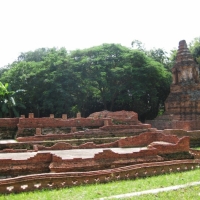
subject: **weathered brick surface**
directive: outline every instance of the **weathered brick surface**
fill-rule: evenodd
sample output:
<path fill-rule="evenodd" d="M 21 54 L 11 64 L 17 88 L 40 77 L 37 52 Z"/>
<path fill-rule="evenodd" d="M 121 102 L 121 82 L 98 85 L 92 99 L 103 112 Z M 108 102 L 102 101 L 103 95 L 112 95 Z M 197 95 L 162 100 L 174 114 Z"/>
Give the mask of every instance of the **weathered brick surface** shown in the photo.
<path fill-rule="evenodd" d="M 148 146 L 150 149 L 153 148 L 157 149 L 159 153 L 159 155 L 161 154 L 165 154 L 181 152 L 188 152 L 190 147 L 189 142 L 189 137 L 184 137 L 180 139 L 179 140 L 176 144 L 174 144 L 166 142 L 153 142 L 149 145 Z"/>
<path fill-rule="evenodd" d="M 98 119 L 80 118 L 71 119 L 53 118 L 20 118 L 19 121 L 18 127 L 21 128 L 38 128 L 51 127 L 55 128 L 56 127 L 94 127 L 100 127 L 104 125 L 104 120 L 102 119 Z M 107 119 L 109 120 L 109 124 L 112 124 L 111 119 Z"/>
<path fill-rule="evenodd" d="M 99 170 L 98 172 L 94 171 L 84 172 L 78 172 L 54 173 L 38 174 L 7 179 L 1 180 L 0 185 L 0 193 L 2 194 L 11 193 L 15 192 L 16 193 L 35 190 L 40 189 L 47 189 L 68 187 L 80 185 L 89 184 L 105 183 L 111 181 L 126 179 L 135 179 L 141 177 L 155 176 L 156 175 L 174 172 L 178 172 L 190 170 L 194 169 L 199 166 L 200 162 L 199 160 L 179 160 L 175 161 L 171 161 L 148 163 L 138 164 L 129 166 L 111 169 L 105 170 Z"/>
<path fill-rule="evenodd" d="M 115 142 L 101 145 L 95 145 L 91 143 L 87 143 L 82 145 L 77 148 L 84 148 L 99 147 L 103 148 L 114 147 L 127 147 L 127 142 L 129 146 L 134 146 L 136 141 L 141 141 L 146 139 L 146 144 L 150 134 L 155 140 L 159 141 L 159 134 L 162 141 L 162 143 L 158 143 L 154 142 L 149 145 L 149 149 L 141 150 L 137 152 L 122 154 L 116 153 L 109 150 L 105 150 L 101 153 L 95 154 L 93 158 L 85 159 L 78 158 L 70 159 L 63 159 L 50 153 L 39 153 L 34 157 L 22 160 L 18 160 L 2 159 L 0 165 L 0 176 L 9 175 L 13 176 L 27 174 L 48 172 L 49 168 L 48 167 L 55 172 L 68 171 L 77 171 L 81 170 L 85 171 L 90 170 L 95 170 L 122 166 L 140 162 L 149 162 L 163 160 L 163 159 L 157 155 L 164 154 L 180 152 L 189 152 L 189 137 L 184 137 L 180 139 L 176 142 L 177 138 L 175 136 L 166 136 L 162 134 L 145 133 L 131 138 L 123 139 L 119 140 Z M 63 143 L 58 143 L 58 144 L 49 148 L 49 150 L 66 149 L 73 149 L 74 147 L 69 144 Z M 170 137 L 174 143 L 166 143 L 164 140 L 165 138 L 168 142 Z M 37 150 L 42 148 L 42 146 L 37 146 Z M 43 149 L 47 150 L 48 148 Z"/>
<path fill-rule="evenodd" d="M 130 129 L 146 129 L 151 128 L 151 125 L 149 124 L 141 124 L 139 125 L 111 125 L 100 127 L 101 130 L 106 130 L 111 131 L 123 129 L 123 130 Z"/>
<path fill-rule="evenodd" d="M 123 148 L 130 147 L 143 147 L 147 146 L 151 143 L 155 141 L 161 141 L 170 143 L 175 144 L 179 141 L 179 138 L 177 136 L 173 135 L 165 135 L 161 133 L 153 132 L 146 132 L 137 136 L 133 136 L 120 139 L 117 140 L 109 143 L 98 144 L 92 143 L 94 142 L 89 142 L 79 145 L 74 146 L 68 143 L 64 142 L 59 142 L 56 144 L 50 147 L 47 147 L 43 145 L 39 145 L 35 144 L 35 150 L 59 150 L 76 149 L 80 149 L 99 148 L 106 148 L 119 147 Z"/>
<path fill-rule="evenodd" d="M 154 132 L 146 132 L 137 136 L 129 137 L 122 139 L 121 139 L 118 141 L 119 145 L 119 147 L 139 147 L 146 146 L 155 141 L 162 141 L 171 143 L 176 144 L 179 140 L 179 138 L 177 136 L 173 135 L 165 135 L 160 133 Z"/>
<path fill-rule="evenodd" d="M 0 127 L 7 127 L 12 128 L 10 127 L 15 128 L 16 128 L 18 123 L 19 123 L 19 118 L 0 118 Z"/>
<path fill-rule="evenodd" d="M 39 136 L 35 135 L 35 136 L 22 137 L 18 137 L 17 140 L 17 141 L 21 142 L 36 141 L 58 140 L 75 139 L 94 138 L 98 138 L 115 137 L 125 137 L 129 136 L 138 135 L 148 130 L 147 128 L 145 129 L 120 129 L 114 128 L 113 130 L 99 129 L 89 129 L 72 133 L 64 134 L 48 134 Z"/>
<path fill-rule="evenodd" d="M 104 125 L 104 120 L 102 119 L 79 118 L 73 119 L 44 118 L 20 118 L 19 121 L 17 135 L 17 137 L 21 137 L 29 135 L 29 136 L 33 136 L 35 134 L 36 128 L 40 128 L 49 129 L 49 133 L 54 132 L 57 127 L 57 133 L 62 133 L 67 131 L 68 132 L 71 127 L 100 127 Z M 108 119 L 108 124 L 111 125 L 112 123 L 111 119 Z M 42 130 L 42 133 L 46 132 Z M 68 128 L 68 129 L 65 128 L 69 127 Z M 53 128 L 53 130 L 50 129 Z"/>
<path fill-rule="evenodd" d="M 139 163 L 150 162 L 163 161 L 162 157 L 157 156 L 157 151 L 158 150 L 154 149 L 152 150 L 141 150 L 140 152 L 136 152 L 127 154 L 119 154 L 114 152 L 110 150 L 105 150 L 101 153 L 95 154 L 94 158 L 86 158 L 88 159 L 76 158 L 63 160 L 57 156 L 53 156 L 53 160 L 49 167 L 52 173 L 53 172 L 59 173 L 62 172 L 75 172 L 82 171 L 84 172 L 89 171 L 93 171 L 105 169 L 111 168 L 110 169 L 118 167 L 126 166 Z"/>
<path fill-rule="evenodd" d="M 14 139 L 17 129 L 17 125 L 19 121 L 19 119 L 17 118 L 0 118 L 0 139 Z"/>
<path fill-rule="evenodd" d="M 9 176 L 27 175 L 30 174 L 44 173 L 49 172 L 49 167 L 50 163 L 52 160 L 52 154 L 50 153 L 38 153 L 36 156 L 28 158 L 28 159 L 19 160 L 5 159 L 1 159 L 0 166 L 0 177 Z"/>
<path fill-rule="evenodd" d="M 139 121 L 138 120 L 138 114 L 132 111 L 123 111 L 125 110 L 113 112 L 105 110 L 106 111 L 96 112 L 91 114 L 88 118 L 100 119 L 104 118 L 108 118 L 112 119 L 114 124 L 122 124 L 137 125 L 142 123 Z"/>
<path fill-rule="evenodd" d="M 44 148 L 48 147 L 50 148 L 56 144 L 61 142 L 59 139 L 59 141 L 55 140 L 51 140 L 53 141 L 32 141 L 24 142 L 8 143 L 4 143 L 0 144 L 0 152 L 7 151 L 7 149 L 12 149 L 14 153 L 14 151 L 20 151 L 20 149 L 26 150 L 28 151 L 32 151 L 35 144 L 36 145 L 40 145 L 44 147 Z M 93 142 L 96 145 L 101 145 L 105 143 L 111 143 L 116 141 L 121 138 L 117 137 L 113 137 L 111 138 L 90 138 L 76 139 L 72 139 L 62 140 L 62 143 L 63 142 L 71 145 L 75 147 L 79 147 L 80 145 L 84 145 L 85 143 L 89 143 Z"/>
<path fill-rule="evenodd" d="M 192 130 L 200 130 L 200 120 L 190 120 L 180 121 L 171 119 L 167 120 L 165 120 L 157 118 L 156 120 L 147 120 L 146 123 L 148 123 L 152 125 L 152 127 L 154 127 L 160 130 L 169 129 L 182 129 L 187 131 Z"/>
<path fill-rule="evenodd" d="M 200 92 L 199 67 L 194 60 L 192 56 L 187 47 L 187 43 L 183 40 L 179 42 L 179 46 L 175 63 L 172 69 L 173 80 L 170 89 L 170 93 L 165 102 L 165 112 L 162 116 L 158 116 L 154 121 L 147 121 L 154 127 L 161 129 L 173 129 L 196 130 L 200 130 Z"/>

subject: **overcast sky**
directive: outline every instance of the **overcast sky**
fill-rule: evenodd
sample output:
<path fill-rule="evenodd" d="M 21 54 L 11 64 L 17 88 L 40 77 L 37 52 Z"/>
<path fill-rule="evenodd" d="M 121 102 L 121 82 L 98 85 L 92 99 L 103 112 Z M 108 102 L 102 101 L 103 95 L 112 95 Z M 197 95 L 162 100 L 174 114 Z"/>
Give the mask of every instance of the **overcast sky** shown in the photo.
<path fill-rule="evenodd" d="M 17 59 L 21 52 L 33 51 L 36 49 L 44 47 L 64 47 L 68 50 L 81 49 L 99 45 L 103 43 L 118 43 L 130 47 L 133 40 L 139 40 L 143 43 L 147 49 L 156 48 L 162 48 L 168 51 L 177 47 L 180 40 L 185 39 L 188 43 L 196 37 L 200 37 L 200 20 L 199 16 L 200 10 L 200 0 L 0 0 L 0 67 L 11 63 Z"/>

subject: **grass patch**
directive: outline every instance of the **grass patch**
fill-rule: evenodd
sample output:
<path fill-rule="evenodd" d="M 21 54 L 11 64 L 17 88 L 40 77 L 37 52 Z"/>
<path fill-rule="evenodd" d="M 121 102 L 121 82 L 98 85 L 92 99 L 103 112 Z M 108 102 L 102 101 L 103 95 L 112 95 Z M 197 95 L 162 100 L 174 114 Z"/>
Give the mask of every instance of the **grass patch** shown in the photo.
<path fill-rule="evenodd" d="M 141 179 L 121 181 L 112 182 L 104 184 L 97 184 L 81 186 L 74 187 L 55 190 L 47 190 L 30 192 L 17 194 L 4 195 L 0 195 L 0 200 L 17 200 L 21 199 L 26 200 L 66 200 L 64 199 L 71 200 L 89 200 L 121 194 L 146 190 L 164 187 L 176 185 L 185 184 L 191 182 L 200 180 L 199 176 L 200 172 L 200 169 L 196 169 L 196 170 L 185 172 L 168 174 Z M 170 199 L 166 196 L 175 192 L 166 192 L 168 193 L 163 192 L 163 194 L 156 194 L 157 196 L 161 195 L 165 195 L 166 199 Z M 130 199 L 145 198 L 149 200 L 151 198 L 145 196 L 141 197 L 134 197 Z M 190 187 L 192 188 L 182 189 L 185 191 L 190 191 L 189 189 L 196 190 L 196 187 Z M 157 198 L 154 194 L 152 199 L 164 199 L 162 198 Z M 179 198 L 182 199 L 188 199 L 186 198 Z M 172 199 L 178 199 L 177 197 Z M 181 195 L 186 195 L 185 193 Z"/>
<path fill-rule="evenodd" d="M 173 199 L 180 200 L 199 200 L 200 198 L 200 187 L 198 186 L 192 186 L 194 187 L 190 187 L 182 189 L 172 191 L 168 192 L 161 192 L 157 194 L 153 194 L 138 196 L 133 197 L 129 198 L 123 198 L 123 200 L 153 200 L 157 199 L 168 200 L 175 200 Z"/>
<path fill-rule="evenodd" d="M 194 148 L 191 149 L 200 150 L 200 147 L 196 147 Z"/>

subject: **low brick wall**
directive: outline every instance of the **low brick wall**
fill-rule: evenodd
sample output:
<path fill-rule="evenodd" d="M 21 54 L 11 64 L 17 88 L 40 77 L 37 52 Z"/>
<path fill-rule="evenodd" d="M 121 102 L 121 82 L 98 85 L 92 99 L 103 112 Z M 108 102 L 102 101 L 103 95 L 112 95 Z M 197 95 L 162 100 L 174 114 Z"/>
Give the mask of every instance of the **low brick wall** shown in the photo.
<path fill-rule="evenodd" d="M 94 127 L 100 127 L 104 125 L 104 119 L 98 119 L 80 118 L 63 119 L 61 118 L 20 118 L 19 121 L 18 127 L 21 128 L 38 128 L 51 127 L 55 128 L 56 127 Z M 112 124 L 111 119 L 107 119 L 107 120 L 110 125 Z"/>
<path fill-rule="evenodd" d="M 103 169 L 108 168 L 112 168 L 118 166 L 130 165 L 134 163 L 143 162 L 161 161 L 165 158 L 162 158 L 162 154 L 165 154 L 181 152 L 189 152 L 189 137 L 184 137 L 179 139 L 177 143 L 173 144 L 162 142 L 161 144 L 153 143 L 150 144 L 148 149 L 142 150 L 138 152 L 128 153 L 122 154 L 116 153 L 110 150 L 105 150 L 97 154 L 95 154 L 93 158 L 84 159 L 80 158 L 67 159 L 63 159 L 50 153 L 38 153 L 33 157 L 26 159 L 22 159 L 18 160 L 14 159 L 1 159 L 0 166 L 0 176 L 4 176 L 8 175 L 12 176 L 28 174 L 37 173 L 41 173 L 48 172 L 49 168 L 55 172 L 61 172 L 61 170 L 70 171 L 70 170 L 77 171 L 82 170 L 82 171 Z M 126 143 L 122 143 L 120 144 L 120 140 L 115 142 L 102 145 L 102 147 L 108 148 L 111 147 L 116 147 L 120 145 L 120 147 L 126 147 Z M 52 146 L 51 150 L 67 148 L 68 149 L 74 148 L 69 144 L 64 143 L 60 143 L 60 146 Z M 78 147 L 85 148 L 90 148 L 94 144 L 89 143 L 84 144 Z M 136 136 L 135 139 L 140 138 L 142 136 Z M 133 141 L 130 137 L 130 141 Z M 43 149 L 47 151 L 47 148 Z M 41 146 L 38 147 L 41 148 Z"/>
<path fill-rule="evenodd" d="M 146 123 L 148 123 L 152 125 L 152 127 L 156 128 L 160 130 L 169 129 L 182 129 L 186 131 L 193 130 L 200 130 L 200 121 L 198 120 L 187 120 L 183 121 L 175 120 L 162 120 L 158 119 L 156 120 L 147 120 Z"/>
<path fill-rule="evenodd" d="M 49 166 L 52 160 L 52 154 L 50 153 L 38 153 L 33 157 L 31 157 L 27 159 L 19 159 L 21 160 L 13 159 L 1 159 L 0 166 L 0 177 L 9 176 L 15 176 L 32 174 L 45 173 L 50 171 L 49 168 Z"/>
<path fill-rule="evenodd" d="M 190 147 L 193 147 L 200 146 L 200 130 L 196 130 L 186 131 L 182 129 L 166 129 L 162 131 L 164 133 L 162 134 L 169 135 L 176 135 L 180 138 L 181 137 L 187 136 L 190 137 Z"/>
<path fill-rule="evenodd" d="M 143 133 L 139 134 L 141 135 L 129 137 L 122 139 L 120 139 L 118 143 L 119 143 L 119 147 L 139 147 L 146 146 L 155 141 L 162 141 L 176 144 L 179 140 L 179 138 L 177 136 L 173 135 L 165 135 L 161 133 L 155 132 L 147 132 Z"/>
<path fill-rule="evenodd" d="M 16 128 L 18 123 L 19 123 L 19 118 L 0 118 L 0 127 L 3 127 Z"/>
<path fill-rule="evenodd" d="M 26 151 L 30 151 L 34 149 L 33 146 L 36 145 L 40 145 L 44 147 L 45 148 L 50 148 L 57 144 L 58 143 L 64 143 L 69 144 L 75 148 L 85 144 L 86 143 L 92 143 L 92 142 L 96 145 L 100 145 L 106 143 L 111 143 L 116 141 L 121 138 L 118 137 L 114 137 L 110 138 L 93 138 L 75 139 L 62 140 L 42 141 L 32 141 L 24 142 L 8 143 L 4 143 L 0 144 L 0 153 L 7 152 L 8 149 L 12 150 L 14 152 L 18 152 L 22 150 L 22 149 Z"/>
<path fill-rule="evenodd" d="M 143 150 L 139 150 L 141 151 L 137 152 L 122 154 L 116 153 L 110 150 L 102 150 L 104 151 L 97 154 L 95 154 L 94 158 L 82 159 L 83 158 L 66 159 L 64 160 L 56 156 L 53 156 L 53 161 L 50 166 L 51 171 L 54 172 L 59 172 L 80 171 L 84 171 L 101 169 L 117 167 L 134 164 L 148 162 L 162 161 L 165 159 L 165 155 L 162 159 L 162 155 L 179 153 L 188 152 L 189 150 L 189 137 L 186 137 L 179 139 L 177 143 L 175 144 L 167 143 L 163 142 L 158 144 L 159 143 L 151 143 L 148 147 L 150 148 Z M 177 160 L 181 158 L 177 156 Z M 188 156 L 186 157 L 192 158 L 192 156 Z M 184 159 L 184 154 L 183 157 Z"/>
<path fill-rule="evenodd" d="M 189 141 L 189 137 L 185 137 L 181 138 L 176 144 L 162 142 L 153 142 L 149 145 L 148 146 L 151 150 L 151 148 L 155 149 L 154 148 L 158 150 L 159 154 L 159 155 L 173 153 L 182 152 L 180 151 L 184 152 L 188 152 L 189 148 L 190 148 Z"/>
<path fill-rule="evenodd" d="M 15 137 L 15 136 L 17 129 L 17 125 L 19 121 L 19 118 L 0 118 L 0 140 L 3 139 L 14 139 Z"/>
<path fill-rule="evenodd" d="M 96 144 L 92 142 L 82 143 L 83 144 L 73 146 L 72 144 L 65 142 L 59 142 L 49 147 L 43 146 L 45 145 L 34 144 L 34 150 L 58 150 L 77 149 L 82 149 L 87 148 L 85 149 L 92 148 L 106 148 L 111 147 L 109 148 L 116 147 L 120 147 L 124 148 L 131 147 L 145 147 L 149 145 L 151 143 L 155 141 L 162 141 L 174 144 L 178 143 L 180 140 L 177 136 L 173 135 L 165 135 L 161 133 L 155 132 L 146 132 L 138 135 L 124 138 L 117 138 L 115 141 L 107 143 L 103 143 L 106 141 L 104 139 L 102 143 L 103 144 Z M 189 144 L 189 137 L 188 139 L 187 138 Z"/>
<path fill-rule="evenodd" d="M 127 179 L 134 179 L 142 177 L 147 177 L 152 176 L 174 172 L 178 172 L 192 170 L 200 166 L 200 160 L 178 160 L 176 161 L 168 161 L 162 162 L 146 163 L 124 167 L 116 168 L 112 169 L 86 172 L 81 172 L 73 173 L 75 172 L 61 173 L 56 173 L 38 174 L 26 176 L 19 177 L 8 179 L 0 180 L 0 193 L 2 194 L 17 193 L 37 190 L 59 188 L 70 187 L 79 185 L 92 184 L 103 183 L 120 180 Z"/>
<path fill-rule="evenodd" d="M 152 127 L 151 126 L 150 124 L 141 124 L 139 125 L 111 125 L 100 127 L 101 130 L 105 130 L 110 131 L 120 130 L 121 128 L 121 130 L 132 129 L 145 129 L 147 130 Z"/>
<path fill-rule="evenodd" d="M 36 128 L 41 128 L 48 129 L 48 132 L 48 133 L 51 133 L 55 131 L 55 128 L 60 128 L 55 132 L 60 133 L 64 133 L 69 132 L 69 130 L 65 128 L 78 127 L 99 127 L 104 126 L 104 119 L 97 119 L 81 118 L 69 119 L 49 118 L 20 118 L 19 121 L 17 135 L 16 137 L 32 136 L 35 134 L 36 130 Z M 112 124 L 112 120 L 111 119 L 107 119 L 108 126 Z M 43 131 L 43 135 L 44 134 L 46 131 Z M 52 127 L 52 131 L 51 129 Z"/>
<path fill-rule="evenodd" d="M 84 131 L 80 131 L 72 133 L 64 134 L 53 134 L 41 135 L 37 135 L 25 137 L 17 137 L 17 141 L 21 142 L 36 141 L 42 141 L 57 140 L 76 139 L 93 138 L 97 138 L 122 137 L 126 137 L 135 135 L 139 135 L 139 134 L 144 132 L 148 130 L 149 129 L 119 129 L 119 130 L 115 128 L 115 129 L 111 131 L 107 130 L 97 129 L 89 129 Z"/>
<path fill-rule="evenodd" d="M 127 166 L 140 163 L 164 161 L 164 159 L 163 158 L 156 155 L 156 150 L 143 150 L 143 151 L 126 154 L 121 154 L 115 153 L 110 150 L 105 150 L 101 153 L 95 154 L 94 158 L 89 158 L 85 159 L 79 158 L 69 159 L 63 160 L 58 157 L 54 156 L 52 162 L 49 167 L 52 173 L 53 172 L 59 173 L 62 172 L 79 172 L 96 171 L 106 169 L 111 169 L 113 168 Z"/>
<path fill-rule="evenodd" d="M 118 147 L 118 141 L 113 141 L 115 142 L 100 144 L 96 144 L 92 142 L 88 142 L 80 145 L 78 146 L 72 146 L 71 144 L 64 142 L 59 142 L 50 147 L 47 147 L 43 145 L 34 145 L 34 150 L 36 151 L 40 150 L 38 151 L 47 150 L 61 150 L 78 149 L 91 149 L 95 148 L 93 149 L 100 148 L 111 148 Z"/>

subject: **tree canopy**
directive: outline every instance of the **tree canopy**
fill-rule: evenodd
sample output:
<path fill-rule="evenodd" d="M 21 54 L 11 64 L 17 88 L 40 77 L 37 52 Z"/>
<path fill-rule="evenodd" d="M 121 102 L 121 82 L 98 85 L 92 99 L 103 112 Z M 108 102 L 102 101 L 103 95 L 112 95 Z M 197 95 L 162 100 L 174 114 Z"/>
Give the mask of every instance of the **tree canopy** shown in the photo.
<path fill-rule="evenodd" d="M 4 84 L 8 82 L 14 92 L 19 89 L 26 91 L 15 97 L 16 102 L 25 106 L 18 108 L 19 114 L 27 114 L 33 111 L 36 117 L 49 116 L 52 112 L 56 116 L 60 116 L 65 113 L 72 117 L 79 111 L 86 117 L 92 112 L 99 111 L 104 109 L 113 111 L 120 110 L 132 110 L 138 113 L 140 119 L 152 119 L 157 116 L 159 110 L 164 104 L 164 102 L 169 92 L 169 86 L 171 82 L 171 73 L 168 68 L 167 58 L 164 50 L 160 49 L 155 49 L 147 52 L 138 40 L 138 44 L 133 42 L 133 44 L 141 48 L 137 49 L 131 49 L 118 44 L 104 44 L 86 49 L 78 50 L 69 52 L 64 48 L 59 49 L 53 48 L 43 48 L 21 54 L 16 61 L 11 64 L 8 69 L 3 71 L 0 75 L 0 81 Z"/>

